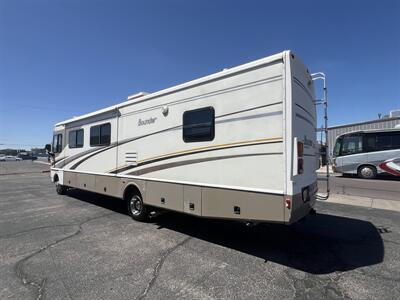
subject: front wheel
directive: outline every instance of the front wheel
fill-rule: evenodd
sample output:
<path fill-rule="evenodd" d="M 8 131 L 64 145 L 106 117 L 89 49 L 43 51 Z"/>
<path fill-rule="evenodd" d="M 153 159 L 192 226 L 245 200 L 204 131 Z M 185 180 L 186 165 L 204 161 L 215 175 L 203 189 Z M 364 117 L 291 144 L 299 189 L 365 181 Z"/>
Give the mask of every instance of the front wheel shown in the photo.
<path fill-rule="evenodd" d="M 375 167 L 371 166 L 361 166 L 358 170 L 358 175 L 360 178 L 367 179 L 372 179 L 376 177 L 377 172 Z"/>
<path fill-rule="evenodd" d="M 62 195 L 64 195 L 66 193 L 67 189 L 67 187 L 58 183 L 56 185 L 56 190 L 57 194 Z"/>
<path fill-rule="evenodd" d="M 149 214 L 147 210 L 147 208 L 144 204 L 141 196 L 136 194 L 133 194 L 127 197 L 127 207 L 129 215 L 135 220 L 143 222 L 148 220 L 149 218 Z"/>

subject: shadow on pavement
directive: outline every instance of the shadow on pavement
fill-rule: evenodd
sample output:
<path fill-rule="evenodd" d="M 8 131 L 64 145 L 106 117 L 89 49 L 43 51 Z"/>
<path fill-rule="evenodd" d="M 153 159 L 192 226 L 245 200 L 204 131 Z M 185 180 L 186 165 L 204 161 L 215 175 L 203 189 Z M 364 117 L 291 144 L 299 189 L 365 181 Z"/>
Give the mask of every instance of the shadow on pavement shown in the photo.
<path fill-rule="evenodd" d="M 82 190 L 76 189 L 69 189 L 66 195 L 72 198 L 92 204 L 110 210 L 114 211 L 114 212 L 127 215 L 125 203 L 119 199 L 98 194 Z"/>
<path fill-rule="evenodd" d="M 391 175 L 389 174 L 378 174 L 374 179 L 374 180 L 391 181 L 400 181 L 400 177 Z M 364 179 L 360 178 L 356 175 L 352 174 L 342 174 L 335 177 L 344 178 L 352 178 L 361 180 L 366 181 L 370 180 L 368 179 Z"/>
<path fill-rule="evenodd" d="M 304 221 L 291 226 L 272 224 L 264 224 L 251 228 L 246 228 L 243 224 L 231 221 L 208 220 L 191 217 L 174 213 L 170 213 L 157 220 L 157 224 L 162 227 L 181 232 L 187 235 L 226 247 L 292 268 L 314 274 L 326 274 L 338 271 L 346 271 L 366 266 L 377 264 L 383 261 L 384 253 L 384 244 L 377 229 L 371 222 L 325 214 L 318 214 L 314 216 L 310 216 Z"/>
<path fill-rule="evenodd" d="M 326 274 L 338 271 L 347 271 L 362 267 L 373 265 L 382 262 L 384 257 L 384 245 L 379 232 L 373 224 L 367 221 L 325 214 L 320 214 L 309 216 L 303 221 L 290 226 L 277 224 L 261 224 L 257 226 L 248 228 L 242 223 L 231 221 L 199 218 L 173 212 L 169 212 L 154 219 L 154 224 L 161 228 L 166 228 L 211 243 L 226 247 L 276 263 L 312 274 Z M 71 190 L 68 194 L 73 198 L 100 206 L 118 213 L 126 214 L 124 202 L 117 199 L 79 190 Z"/>

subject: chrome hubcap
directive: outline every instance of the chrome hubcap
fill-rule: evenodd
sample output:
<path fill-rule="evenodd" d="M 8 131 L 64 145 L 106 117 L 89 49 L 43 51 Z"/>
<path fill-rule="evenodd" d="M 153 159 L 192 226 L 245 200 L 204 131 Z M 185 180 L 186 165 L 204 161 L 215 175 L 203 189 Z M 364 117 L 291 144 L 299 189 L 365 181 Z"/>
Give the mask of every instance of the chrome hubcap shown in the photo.
<path fill-rule="evenodd" d="M 141 213 L 142 209 L 142 202 L 139 196 L 133 196 L 130 201 L 130 208 L 133 215 L 139 215 Z"/>
<path fill-rule="evenodd" d="M 372 177 L 373 175 L 373 173 L 371 169 L 369 168 L 364 168 L 361 170 L 361 175 L 362 173 L 363 177 Z"/>

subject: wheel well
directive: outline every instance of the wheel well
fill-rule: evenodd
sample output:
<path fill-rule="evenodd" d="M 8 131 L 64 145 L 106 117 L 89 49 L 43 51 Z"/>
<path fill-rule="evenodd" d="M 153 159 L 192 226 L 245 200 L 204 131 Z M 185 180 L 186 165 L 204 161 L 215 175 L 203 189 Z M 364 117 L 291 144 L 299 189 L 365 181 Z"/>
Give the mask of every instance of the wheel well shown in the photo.
<path fill-rule="evenodd" d="M 55 174 L 53 178 L 53 180 L 55 183 L 59 181 L 59 179 L 58 174 Z"/>
<path fill-rule="evenodd" d="M 123 199 L 126 200 L 127 198 L 128 197 L 133 194 L 139 195 L 143 199 L 142 195 L 139 189 L 136 185 L 132 184 L 129 184 L 125 189 L 123 195 Z"/>

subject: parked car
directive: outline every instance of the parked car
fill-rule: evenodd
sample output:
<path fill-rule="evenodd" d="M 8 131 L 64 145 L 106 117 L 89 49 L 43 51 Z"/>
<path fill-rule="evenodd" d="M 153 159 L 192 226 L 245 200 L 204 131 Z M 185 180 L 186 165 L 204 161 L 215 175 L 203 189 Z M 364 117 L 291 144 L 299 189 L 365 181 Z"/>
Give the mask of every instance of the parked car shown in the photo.
<path fill-rule="evenodd" d="M 2 156 L 4 157 L 0 157 L 0 161 L 22 161 L 22 159 L 18 157 L 14 156 Z"/>
<path fill-rule="evenodd" d="M 23 160 L 30 160 L 34 161 L 32 160 L 37 160 L 37 157 L 29 154 L 20 155 L 22 154 L 18 155 L 18 158 L 21 158 Z"/>

